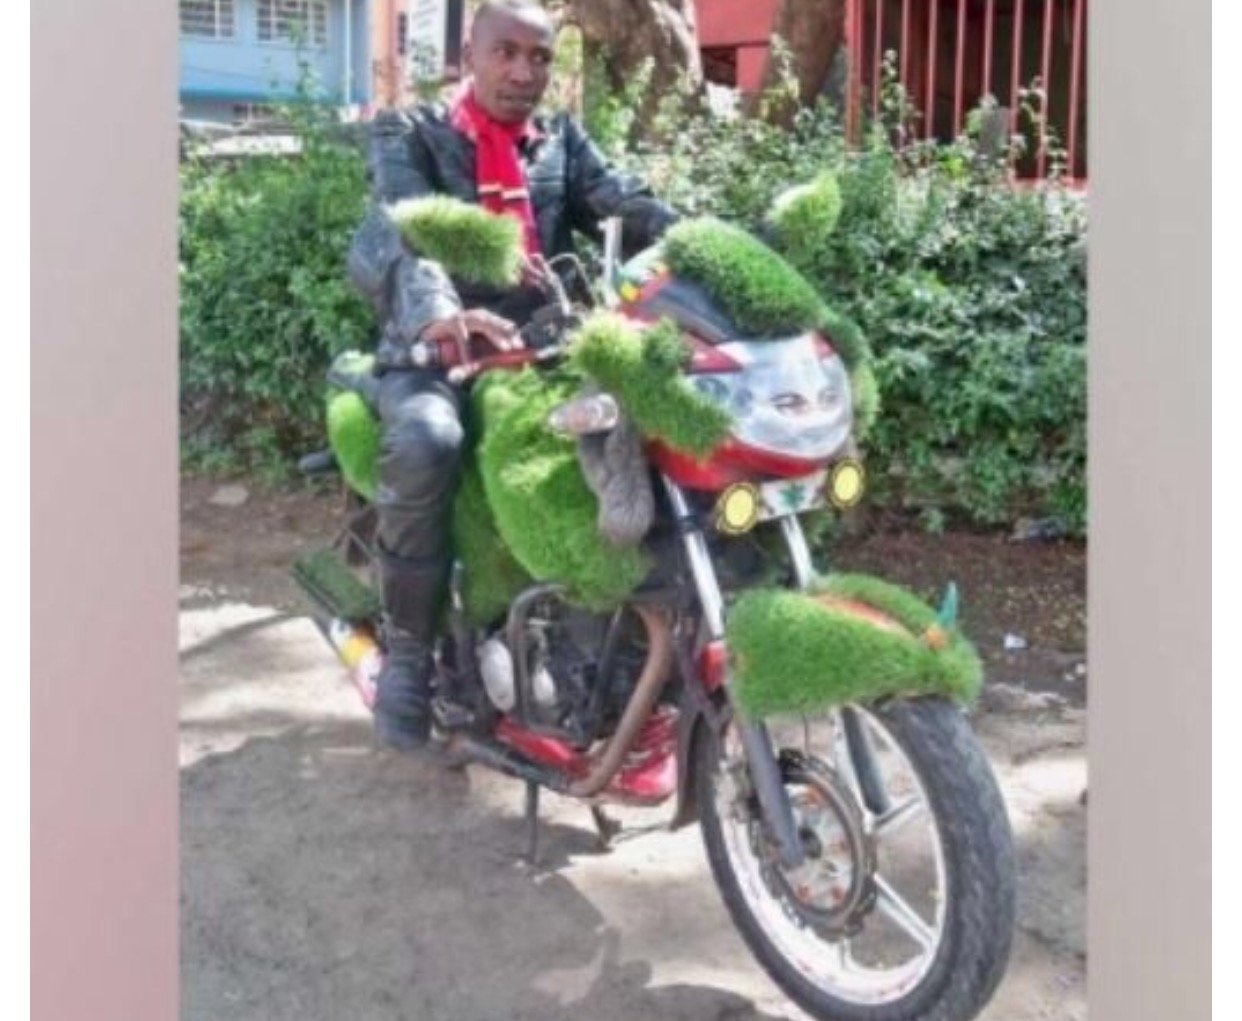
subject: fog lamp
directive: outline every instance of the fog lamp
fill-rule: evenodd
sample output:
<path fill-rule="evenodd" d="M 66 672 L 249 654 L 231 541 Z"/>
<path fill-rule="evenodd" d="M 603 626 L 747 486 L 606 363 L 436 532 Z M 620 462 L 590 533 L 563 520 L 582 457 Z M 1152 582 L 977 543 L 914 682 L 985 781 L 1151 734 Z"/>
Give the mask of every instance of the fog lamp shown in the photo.
<path fill-rule="evenodd" d="M 728 535 L 741 535 L 753 529 L 759 520 L 761 504 L 760 495 L 757 487 L 749 483 L 737 483 L 726 489 L 718 499 L 715 509 L 715 521 L 717 530 Z"/>
<path fill-rule="evenodd" d="M 831 471 L 827 488 L 827 494 L 831 503 L 838 508 L 845 508 L 853 506 L 861 499 L 865 486 L 865 476 L 861 463 L 854 459 L 848 458 L 839 462 Z"/>

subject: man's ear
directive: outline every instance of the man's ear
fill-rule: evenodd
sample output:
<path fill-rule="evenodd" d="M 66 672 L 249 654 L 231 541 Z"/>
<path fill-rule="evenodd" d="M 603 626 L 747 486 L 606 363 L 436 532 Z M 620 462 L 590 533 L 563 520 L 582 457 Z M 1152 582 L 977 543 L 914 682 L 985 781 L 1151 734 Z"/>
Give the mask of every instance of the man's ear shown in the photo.
<path fill-rule="evenodd" d="M 461 56 L 463 70 L 468 74 L 473 74 L 472 53 L 472 47 L 470 42 L 465 42 L 462 47 Z"/>

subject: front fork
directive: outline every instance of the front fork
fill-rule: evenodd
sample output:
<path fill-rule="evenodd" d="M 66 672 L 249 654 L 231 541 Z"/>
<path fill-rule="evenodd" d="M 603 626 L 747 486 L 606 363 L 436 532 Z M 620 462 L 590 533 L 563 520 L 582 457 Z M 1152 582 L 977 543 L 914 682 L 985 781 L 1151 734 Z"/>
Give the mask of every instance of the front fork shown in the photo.
<path fill-rule="evenodd" d="M 771 740 L 763 723 L 738 718 L 736 722 L 750 768 L 751 778 L 763 815 L 776 841 L 782 865 L 794 869 L 803 862 L 805 855 Z M 689 566 L 698 595 L 704 623 L 712 642 L 724 639 L 724 600 L 704 534 L 681 488 L 666 477 L 664 481 L 678 529 L 682 537 Z"/>
<path fill-rule="evenodd" d="M 763 722 L 735 719 L 748 763 L 751 779 L 765 821 L 776 842 L 781 864 L 790 870 L 804 863 L 805 855 L 772 740 Z M 665 476 L 664 483 L 684 546 L 710 641 L 724 640 L 724 600 L 702 527 L 679 486 Z M 866 807 L 878 815 L 887 806 L 872 752 L 855 711 L 847 705 L 840 710 L 848 766 Z M 807 589 L 815 574 L 809 547 L 796 514 L 780 518 L 780 526 L 790 554 L 796 583 L 800 589 Z M 725 684 L 728 691 L 728 672 Z"/>

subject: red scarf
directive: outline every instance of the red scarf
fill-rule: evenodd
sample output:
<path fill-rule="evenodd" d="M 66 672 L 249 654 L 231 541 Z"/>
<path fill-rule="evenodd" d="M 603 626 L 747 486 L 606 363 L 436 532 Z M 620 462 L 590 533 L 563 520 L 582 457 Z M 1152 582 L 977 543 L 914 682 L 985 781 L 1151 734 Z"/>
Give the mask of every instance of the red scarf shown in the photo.
<path fill-rule="evenodd" d="M 494 120 L 475 100 L 472 86 L 468 85 L 459 93 L 452 106 L 450 114 L 452 126 L 469 137 L 476 147 L 476 182 L 480 203 L 491 212 L 513 216 L 522 222 L 527 255 L 539 255 L 541 250 L 534 213 L 519 157 L 518 143 L 524 139 L 538 137 L 538 132 L 529 121 L 516 124 L 506 124 Z"/>

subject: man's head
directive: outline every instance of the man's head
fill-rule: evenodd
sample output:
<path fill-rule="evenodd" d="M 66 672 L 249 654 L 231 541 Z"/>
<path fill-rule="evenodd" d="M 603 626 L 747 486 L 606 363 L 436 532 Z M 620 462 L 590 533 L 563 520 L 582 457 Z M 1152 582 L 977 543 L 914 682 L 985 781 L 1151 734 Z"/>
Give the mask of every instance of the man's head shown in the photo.
<path fill-rule="evenodd" d="M 554 34 L 552 23 L 545 10 L 533 0 L 485 0 L 475 15 L 464 56 L 466 67 L 473 77 L 475 98 L 487 113 L 498 121 L 509 123 L 521 122 L 532 114 L 549 84 Z"/>

